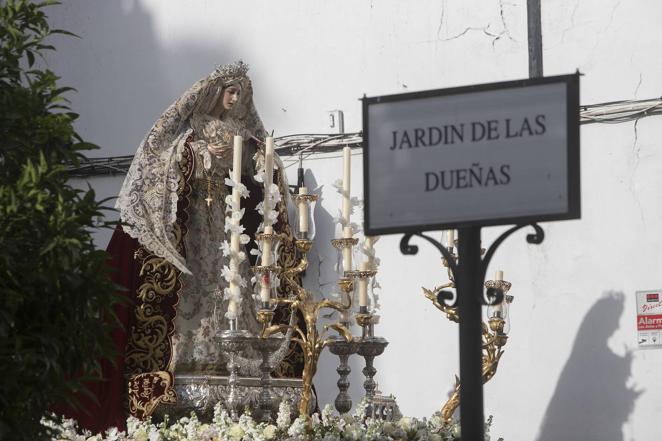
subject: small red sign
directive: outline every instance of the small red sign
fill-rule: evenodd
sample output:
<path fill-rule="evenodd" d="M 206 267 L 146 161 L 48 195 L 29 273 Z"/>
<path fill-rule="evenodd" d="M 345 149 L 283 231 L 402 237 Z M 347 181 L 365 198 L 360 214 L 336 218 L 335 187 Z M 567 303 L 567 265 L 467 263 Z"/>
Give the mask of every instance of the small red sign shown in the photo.
<path fill-rule="evenodd" d="M 637 321 L 637 327 L 639 331 L 646 330 L 662 330 L 662 314 L 655 315 L 639 315 Z"/>
<path fill-rule="evenodd" d="M 659 293 L 649 293 L 651 294 L 646 294 L 646 301 L 649 302 L 658 302 L 659 300 Z"/>

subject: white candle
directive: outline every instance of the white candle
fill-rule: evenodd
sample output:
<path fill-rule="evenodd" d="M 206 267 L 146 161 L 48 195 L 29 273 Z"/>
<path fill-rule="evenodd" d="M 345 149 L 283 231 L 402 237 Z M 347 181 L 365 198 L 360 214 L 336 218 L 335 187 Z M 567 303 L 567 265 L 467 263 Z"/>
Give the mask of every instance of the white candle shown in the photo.
<path fill-rule="evenodd" d="M 302 233 L 308 233 L 309 229 L 308 208 L 306 200 L 300 199 L 298 203 L 299 227 L 299 231 Z M 299 195 L 307 195 L 308 191 L 307 187 L 300 187 L 298 191 Z"/>
<path fill-rule="evenodd" d="M 264 239 L 262 244 L 262 248 L 261 263 L 262 266 L 268 266 L 272 264 L 272 241 Z M 273 234 L 273 227 L 269 225 L 264 227 L 264 234 Z"/>
<path fill-rule="evenodd" d="M 503 313 L 504 309 L 503 303 L 505 302 L 505 295 L 504 298 L 502 302 L 497 305 L 494 306 L 494 311 L 499 313 L 499 317 L 503 317 Z M 495 274 L 495 280 L 498 281 L 502 281 L 503 279 L 503 271 L 501 270 L 497 270 Z"/>
<path fill-rule="evenodd" d="M 265 226 L 270 225 L 271 221 L 268 217 L 268 213 L 271 209 L 270 188 L 273 182 L 274 154 L 274 144 L 273 137 L 267 137 L 265 145 L 265 162 L 264 185 L 264 196 L 263 209 L 264 217 L 263 221 Z"/>
<path fill-rule="evenodd" d="M 343 150 L 343 191 L 342 214 L 345 226 L 349 226 L 350 224 L 351 198 L 350 200 L 351 180 L 351 149 L 347 145 Z"/>
<path fill-rule="evenodd" d="M 240 135 L 234 136 L 233 165 L 233 170 L 232 179 L 235 183 L 232 192 L 232 198 L 234 207 L 240 207 L 241 197 L 238 187 L 241 182 L 241 178 L 243 139 Z M 240 251 L 240 241 L 239 234 L 233 232 L 231 235 L 231 247 L 230 270 L 233 275 L 237 275 L 239 268 L 239 263 L 236 257 Z M 238 317 L 239 306 L 233 297 L 240 295 L 240 288 L 234 279 L 230 282 L 230 290 L 233 295 L 229 302 L 228 309 L 228 317 L 234 319 Z"/>
<path fill-rule="evenodd" d="M 230 301 L 228 307 L 228 316 L 232 318 L 237 318 L 238 316 L 238 307 L 237 303 L 231 300 Z"/>
<path fill-rule="evenodd" d="M 271 286 L 269 273 L 266 273 L 261 275 L 261 284 L 260 297 L 261 301 L 266 303 L 270 301 L 270 284 Z"/>
<path fill-rule="evenodd" d="M 350 246 L 343 248 L 343 271 L 352 271 L 352 247 Z M 343 233 L 343 238 L 352 238 L 353 234 L 352 232 L 352 228 L 348 226 L 344 228 Z"/>
<path fill-rule="evenodd" d="M 359 307 L 368 307 L 368 278 L 363 277 L 359 279 Z M 360 263 L 360 271 L 366 271 L 370 270 L 370 263 L 366 261 Z"/>
<path fill-rule="evenodd" d="M 447 230 L 447 246 L 450 247 L 454 247 L 455 237 L 455 230 L 451 229 L 452 230 Z"/>

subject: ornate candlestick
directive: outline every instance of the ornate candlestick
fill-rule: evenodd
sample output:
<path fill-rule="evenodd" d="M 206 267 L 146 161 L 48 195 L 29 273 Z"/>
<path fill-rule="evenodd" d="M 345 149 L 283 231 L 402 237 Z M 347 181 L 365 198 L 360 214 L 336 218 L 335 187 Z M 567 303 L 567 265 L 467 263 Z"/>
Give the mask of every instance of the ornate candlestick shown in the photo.
<path fill-rule="evenodd" d="M 330 352 L 339 357 L 340 363 L 336 370 L 339 375 L 339 379 L 337 382 L 339 392 L 334 402 L 335 408 L 340 414 L 344 414 L 350 411 L 352 406 L 351 396 L 347 392 L 349 388 L 350 384 L 348 377 L 351 372 L 351 369 L 348 363 L 349 356 L 356 353 L 358 349 L 358 342 L 355 340 L 347 341 L 343 338 L 337 337 L 329 346 Z"/>
<path fill-rule="evenodd" d="M 282 273 L 283 277 L 293 294 L 290 298 L 279 298 L 275 300 L 278 304 L 288 305 L 293 311 L 298 310 L 304 318 L 305 329 L 293 324 L 272 325 L 263 329 L 262 336 L 266 337 L 278 332 L 284 332 L 289 329 L 293 330 L 295 334 L 293 341 L 297 342 L 302 349 L 304 358 L 304 366 L 302 378 L 303 386 L 302 396 L 299 405 L 299 415 L 309 417 L 309 408 L 312 396 L 312 384 L 321 351 L 335 340 L 324 336 L 329 328 L 334 329 L 348 341 L 352 339 L 350 331 L 341 323 L 327 324 L 321 334 L 317 328 L 317 322 L 321 309 L 330 308 L 342 312 L 348 310 L 351 306 L 351 298 L 346 303 L 323 299 L 318 301 L 314 300 L 312 293 L 298 284 L 297 278 L 308 266 L 308 254 L 312 246 L 315 231 L 312 210 L 318 196 L 308 194 L 303 186 L 299 194 L 292 196 L 299 209 L 295 245 L 301 256 L 300 261 L 293 267 L 284 269 Z"/>
<path fill-rule="evenodd" d="M 374 401 L 376 385 L 374 378 L 377 371 L 373 364 L 374 358 L 382 354 L 388 343 L 386 339 L 374 336 L 374 326 L 372 314 L 367 312 L 367 307 L 365 307 L 365 312 L 359 312 L 356 316 L 356 321 L 363 329 L 362 334 L 362 338 L 358 340 L 358 348 L 357 353 L 365 359 L 365 366 L 362 371 L 365 377 L 364 386 L 366 394 L 366 417 L 372 417 L 375 415 L 374 410 Z"/>
<path fill-rule="evenodd" d="M 259 338 L 253 339 L 253 345 L 256 350 L 259 351 L 262 357 L 262 362 L 260 366 L 261 375 L 260 382 L 261 389 L 258 401 L 257 416 L 261 422 L 269 422 L 273 421 L 274 411 L 273 401 L 271 393 L 271 383 L 272 385 L 271 372 L 273 368 L 270 359 L 272 354 L 279 349 L 286 338 L 273 336 L 266 338 Z"/>
<path fill-rule="evenodd" d="M 511 283 L 500 279 L 504 273 L 499 271 L 495 280 L 489 280 L 485 282 L 485 286 L 488 290 L 488 296 L 493 297 L 497 290 L 503 292 L 505 303 L 488 306 L 488 323 L 482 322 L 483 351 L 482 364 L 482 374 L 483 384 L 489 381 L 496 373 L 500 359 L 504 352 L 503 347 L 507 342 L 509 329 L 508 314 L 508 308 L 514 297 L 506 294 L 511 287 Z M 424 294 L 438 309 L 444 313 L 449 320 L 459 323 L 460 319 L 457 306 L 448 306 L 443 300 L 451 300 L 453 296 L 446 288 L 455 288 L 455 281 L 447 259 L 443 257 L 442 262 L 443 266 L 447 268 L 449 281 L 431 290 L 423 288 Z M 460 380 L 456 377 L 454 390 L 451 396 L 442 407 L 441 412 L 444 421 L 450 423 L 454 414 L 460 403 Z M 457 257 L 453 251 L 454 242 L 451 241 L 446 248 L 455 261 Z M 481 253 L 486 250 L 481 249 Z"/>
<path fill-rule="evenodd" d="M 265 226 L 265 232 L 255 236 L 261 252 L 261 265 L 252 268 L 256 276 L 255 293 L 258 320 L 262 325 L 261 335 L 253 340 L 253 346 L 261 355 L 260 370 L 261 374 L 260 385 L 261 389 L 258 401 L 257 416 L 261 422 L 271 422 L 274 413 L 271 391 L 271 372 L 273 368 L 271 357 L 287 340 L 283 337 L 264 337 L 264 332 L 271 324 L 278 299 L 277 287 L 281 285 L 278 278 L 281 268 L 272 263 L 278 262 L 280 241 L 283 236 L 273 233 L 272 226 Z"/>
<path fill-rule="evenodd" d="M 227 368 L 229 373 L 228 383 L 229 387 L 229 393 L 226 402 L 226 406 L 230 413 L 231 418 L 235 421 L 237 421 L 241 412 L 241 407 L 243 400 L 237 386 L 238 374 L 240 366 L 236 358 L 249 347 L 252 338 L 248 332 L 244 330 L 237 330 L 237 319 L 230 319 L 230 329 L 222 332 L 219 337 L 219 341 L 222 351 L 228 354 Z"/>

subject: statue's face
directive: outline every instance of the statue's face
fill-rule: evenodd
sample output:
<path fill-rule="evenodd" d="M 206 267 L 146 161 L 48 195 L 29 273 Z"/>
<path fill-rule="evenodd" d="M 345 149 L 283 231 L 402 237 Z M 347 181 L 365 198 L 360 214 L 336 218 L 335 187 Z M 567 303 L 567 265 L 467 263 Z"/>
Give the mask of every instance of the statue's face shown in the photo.
<path fill-rule="evenodd" d="M 229 85 L 224 89 L 222 99 L 223 108 L 227 111 L 231 110 L 238 101 L 241 93 L 241 89 L 239 85 Z"/>

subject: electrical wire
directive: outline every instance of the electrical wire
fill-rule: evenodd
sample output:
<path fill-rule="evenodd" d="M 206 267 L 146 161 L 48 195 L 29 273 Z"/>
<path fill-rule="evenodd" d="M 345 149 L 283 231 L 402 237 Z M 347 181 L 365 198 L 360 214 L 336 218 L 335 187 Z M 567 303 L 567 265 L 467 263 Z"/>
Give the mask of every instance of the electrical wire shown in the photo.
<path fill-rule="evenodd" d="M 288 163 L 286 168 L 313 155 L 336 152 L 347 146 L 353 149 L 362 148 L 363 139 L 362 132 L 337 134 L 295 134 L 274 138 L 275 150 L 281 157 L 299 156 L 292 163 Z M 595 123 L 614 124 L 638 120 L 642 118 L 662 114 L 662 97 L 653 99 L 617 101 L 580 106 L 580 124 L 591 124 Z M 90 158 L 80 161 L 79 165 L 69 167 L 70 177 L 85 177 L 89 176 L 125 174 L 128 170 L 133 159 L 133 155 L 97 158 Z"/>

